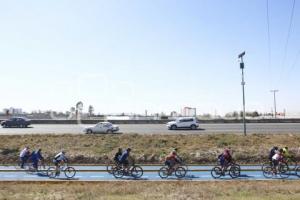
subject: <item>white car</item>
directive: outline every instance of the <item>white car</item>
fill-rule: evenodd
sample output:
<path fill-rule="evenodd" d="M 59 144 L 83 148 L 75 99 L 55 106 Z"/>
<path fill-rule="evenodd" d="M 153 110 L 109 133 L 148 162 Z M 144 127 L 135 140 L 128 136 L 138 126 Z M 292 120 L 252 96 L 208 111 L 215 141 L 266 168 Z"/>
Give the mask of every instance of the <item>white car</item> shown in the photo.
<path fill-rule="evenodd" d="M 193 130 L 196 130 L 199 126 L 199 124 L 196 118 L 194 117 L 186 117 L 182 118 L 179 118 L 174 121 L 168 122 L 167 125 L 168 129 L 173 130 L 175 130 L 179 128 L 189 128 Z"/>
<path fill-rule="evenodd" d="M 111 124 L 113 123 L 107 122 L 101 122 L 99 123 L 94 126 L 85 128 L 84 131 L 86 134 L 99 133 L 113 133 L 119 131 L 119 127 L 116 125 Z"/>

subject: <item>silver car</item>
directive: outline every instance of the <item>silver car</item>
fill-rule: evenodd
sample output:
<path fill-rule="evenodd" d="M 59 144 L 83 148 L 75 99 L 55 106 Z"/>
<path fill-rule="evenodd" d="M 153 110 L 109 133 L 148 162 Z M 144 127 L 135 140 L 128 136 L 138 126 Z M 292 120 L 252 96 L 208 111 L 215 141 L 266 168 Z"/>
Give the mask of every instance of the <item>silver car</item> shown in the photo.
<path fill-rule="evenodd" d="M 101 133 L 113 133 L 119 131 L 119 126 L 115 125 L 111 124 L 113 123 L 107 122 L 101 122 L 99 123 L 94 126 L 88 127 L 84 129 L 84 131 L 86 134 Z"/>

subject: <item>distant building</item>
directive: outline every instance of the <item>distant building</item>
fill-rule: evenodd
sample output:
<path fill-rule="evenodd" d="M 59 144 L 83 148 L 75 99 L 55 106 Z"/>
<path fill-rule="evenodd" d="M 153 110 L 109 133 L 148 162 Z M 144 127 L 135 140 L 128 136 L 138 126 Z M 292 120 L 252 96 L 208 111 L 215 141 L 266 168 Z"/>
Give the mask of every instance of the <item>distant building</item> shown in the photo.
<path fill-rule="evenodd" d="M 7 114 L 10 115 L 18 115 L 23 114 L 23 112 L 21 108 L 15 108 L 11 107 L 8 109 L 3 109 L 3 113 L 7 115 Z"/>
<path fill-rule="evenodd" d="M 187 117 L 195 117 L 196 115 L 196 108 L 188 107 L 184 107 L 181 112 L 182 116 Z"/>

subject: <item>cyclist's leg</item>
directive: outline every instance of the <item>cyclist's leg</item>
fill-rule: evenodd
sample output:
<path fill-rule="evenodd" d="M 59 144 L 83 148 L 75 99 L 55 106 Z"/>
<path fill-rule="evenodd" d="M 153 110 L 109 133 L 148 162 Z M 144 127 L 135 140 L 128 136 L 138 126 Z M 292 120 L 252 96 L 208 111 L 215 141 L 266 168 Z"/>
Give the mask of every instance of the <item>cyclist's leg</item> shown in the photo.
<path fill-rule="evenodd" d="M 34 170 L 37 170 L 38 168 L 38 160 L 33 160 L 32 163 Z"/>
<path fill-rule="evenodd" d="M 20 157 L 20 163 L 21 161 L 20 166 L 23 170 L 25 162 L 25 158 L 24 157 Z"/>
<path fill-rule="evenodd" d="M 54 164 L 55 164 L 56 174 L 58 175 L 60 171 L 60 161 L 55 161 Z"/>

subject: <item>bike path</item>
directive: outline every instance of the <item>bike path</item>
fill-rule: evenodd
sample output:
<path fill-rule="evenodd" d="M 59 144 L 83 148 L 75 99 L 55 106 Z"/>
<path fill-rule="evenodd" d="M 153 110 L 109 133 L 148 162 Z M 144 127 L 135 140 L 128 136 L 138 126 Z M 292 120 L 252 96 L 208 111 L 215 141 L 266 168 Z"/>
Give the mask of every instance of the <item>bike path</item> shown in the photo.
<path fill-rule="evenodd" d="M 125 177 L 120 179 L 116 179 L 113 175 L 109 174 L 106 172 L 77 172 L 73 179 L 67 179 L 62 172 L 60 176 L 52 180 L 43 173 L 31 173 L 31 174 L 24 172 L 0 172 L 0 181 L 38 181 L 61 180 L 69 180 L 74 181 L 78 180 L 83 181 L 104 181 L 127 180 L 148 180 L 152 181 L 163 180 L 186 180 L 197 181 L 220 180 L 232 180 L 229 175 L 223 177 L 219 179 L 215 179 L 211 176 L 210 171 L 201 171 L 197 172 L 188 172 L 185 178 L 178 179 L 174 176 L 170 176 L 169 178 L 165 179 L 160 178 L 157 172 L 144 172 L 143 176 L 139 179 L 134 179 L 129 177 Z M 283 179 L 279 175 L 275 177 L 275 176 L 271 179 L 266 179 L 263 175 L 261 171 L 241 171 L 241 176 L 234 180 L 270 180 L 279 179 L 277 180 Z M 297 180 L 300 178 L 291 172 L 291 175 L 284 180 Z"/>
<path fill-rule="evenodd" d="M 106 171 L 106 166 L 74 166 L 72 165 L 76 170 L 81 171 L 81 170 L 86 171 L 90 170 L 93 171 L 98 171 L 96 170 L 102 171 Z M 197 165 L 199 166 L 193 165 L 189 166 L 188 164 L 188 170 L 193 171 L 198 171 L 196 170 L 203 171 L 209 171 L 215 166 L 211 165 Z M 241 170 L 257 170 L 257 171 L 261 170 L 261 166 L 259 165 L 241 165 Z M 163 165 L 148 166 L 150 165 L 143 166 L 142 164 L 141 168 L 142 167 L 144 171 L 158 171 Z M 0 171 L 9 170 L 21 170 L 20 168 L 13 166 L 0 166 Z M 47 169 L 47 166 L 46 167 Z"/>

